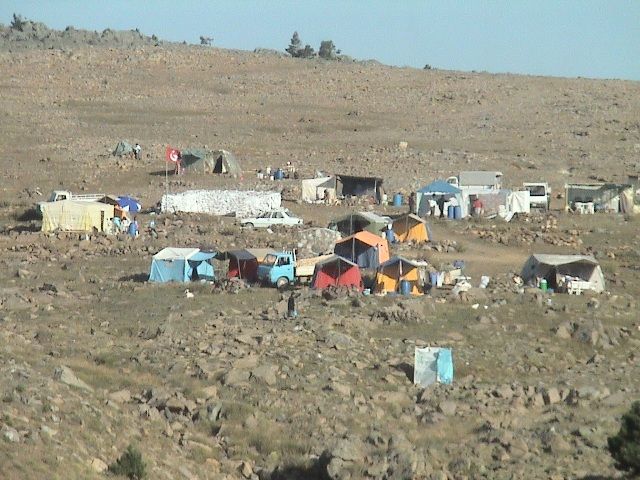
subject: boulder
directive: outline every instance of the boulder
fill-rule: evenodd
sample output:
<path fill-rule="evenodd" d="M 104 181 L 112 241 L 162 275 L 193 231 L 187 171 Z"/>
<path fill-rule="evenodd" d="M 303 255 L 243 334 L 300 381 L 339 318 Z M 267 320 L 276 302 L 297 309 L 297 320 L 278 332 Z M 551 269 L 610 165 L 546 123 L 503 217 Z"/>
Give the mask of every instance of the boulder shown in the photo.
<path fill-rule="evenodd" d="M 57 367 L 54 372 L 54 379 L 59 381 L 67 385 L 86 391 L 93 392 L 93 388 L 88 385 L 84 381 L 80 380 L 70 368 L 63 365 L 64 366 Z"/>

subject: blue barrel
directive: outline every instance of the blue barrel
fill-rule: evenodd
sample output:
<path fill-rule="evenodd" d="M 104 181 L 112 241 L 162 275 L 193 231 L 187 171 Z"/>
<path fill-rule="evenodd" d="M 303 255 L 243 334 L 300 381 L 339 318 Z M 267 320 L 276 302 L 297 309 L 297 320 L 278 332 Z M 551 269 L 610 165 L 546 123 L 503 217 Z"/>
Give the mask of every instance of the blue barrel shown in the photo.
<path fill-rule="evenodd" d="M 437 279 L 438 273 L 436 272 L 430 272 L 430 282 L 433 288 L 434 287 L 437 285 Z"/>
<path fill-rule="evenodd" d="M 459 220 L 462 218 L 461 205 L 460 207 L 459 205 L 454 207 L 454 219 Z"/>
<path fill-rule="evenodd" d="M 402 206 L 403 201 L 403 197 L 402 194 L 398 193 L 396 193 L 393 198 L 393 205 L 394 207 L 398 207 Z"/>
<path fill-rule="evenodd" d="M 274 178 L 277 180 L 282 180 L 284 177 L 284 173 L 282 169 L 278 168 L 275 172 L 274 174 Z"/>
<path fill-rule="evenodd" d="M 454 219 L 454 209 L 455 207 L 451 205 L 450 204 L 447 208 L 447 218 L 450 219 Z"/>
<path fill-rule="evenodd" d="M 409 281 L 405 280 L 401 280 L 400 285 L 400 291 L 401 295 L 405 295 L 406 296 L 411 294 L 411 284 Z"/>
<path fill-rule="evenodd" d="M 395 241 L 395 234 L 393 230 L 391 229 L 387 229 L 386 232 L 386 238 L 389 243 L 394 243 Z"/>

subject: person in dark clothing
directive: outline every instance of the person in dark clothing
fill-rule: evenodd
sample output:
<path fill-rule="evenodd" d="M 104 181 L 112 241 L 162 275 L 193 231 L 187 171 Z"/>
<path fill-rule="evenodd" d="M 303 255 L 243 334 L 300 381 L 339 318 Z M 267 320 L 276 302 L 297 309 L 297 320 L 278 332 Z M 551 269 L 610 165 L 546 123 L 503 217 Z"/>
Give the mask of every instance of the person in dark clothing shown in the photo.
<path fill-rule="evenodd" d="M 416 212 L 416 193 L 412 192 L 409 197 L 408 203 L 409 205 L 409 213 L 411 214 L 415 214 Z"/>
<path fill-rule="evenodd" d="M 444 216 L 445 197 L 442 195 L 438 198 L 437 203 L 438 207 L 440 211 L 439 219 L 440 218 L 444 218 L 445 214 Z"/>
<path fill-rule="evenodd" d="M 287 315 L 289 318 L 293 318 L 297 317 L 297 313 L 295 305 L 295 300 L 294 293 L 292 292 L 288 300 L 288 310 Z"/>

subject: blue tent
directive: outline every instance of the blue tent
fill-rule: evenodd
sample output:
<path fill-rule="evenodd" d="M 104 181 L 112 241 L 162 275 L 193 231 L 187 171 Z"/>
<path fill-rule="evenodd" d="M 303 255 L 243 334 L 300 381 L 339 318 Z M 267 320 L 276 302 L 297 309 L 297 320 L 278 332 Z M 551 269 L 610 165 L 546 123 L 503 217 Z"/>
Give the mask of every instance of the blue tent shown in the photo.
<path fill-rule="evenodd" d="M 436 180 L 418 190 L 418 193 L 427 194 L 455 195 L 460 194 L 461 190 L 443 180 Z"/>
<path fill-rule="evenodd" d="M 429 197 L 434 196 L 438 197 L 443 196 L 445 199 L 448 205 L 452 198 L 455 198 L 455 204 L 461 207 L 461 212 L 463 217 L 467 215 L 467 208 L 463 201 L 462 191 L 458 188 L 450 184 L 443 180 L 436 180 L 431 183 L 423 187 L 417 191 L 418 211 L 418 215 L 423 216 L 427 215 L 429 211 L 429 202 L 426 201 Z"/>
<path fill-rule="evenodd" d="M 187 282 L 202 279 L 215 280 L 214 270 L 211 260 L 216 256 L 216 252 L 203 252 L 196 248 L 165 248 L 153 256 L 149 281 L 156 282 Z"/>
<path fill-rule="evenodd" d="M 141 209 L 141 204 L 135 199 L 131 197 L 127 196 L 120 196 L 117 200 L 119 206 L 125 211 L 133 213 L 138 213 Z"/>

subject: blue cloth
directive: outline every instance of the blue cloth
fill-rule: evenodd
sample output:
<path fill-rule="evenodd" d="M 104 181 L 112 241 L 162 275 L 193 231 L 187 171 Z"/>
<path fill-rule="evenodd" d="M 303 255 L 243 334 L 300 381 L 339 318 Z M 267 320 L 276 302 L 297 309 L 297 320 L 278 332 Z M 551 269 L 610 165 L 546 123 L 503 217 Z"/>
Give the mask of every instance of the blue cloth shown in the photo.
<path fill-rule="evenodd" d="M 128 230 L 128 234 L 133 237 L 136 237 L 138 234 L 138 226 L 137 221 L 132 221 L 129 226 Z"/>
<path fill-rule="evenodd" d="M 131 197 L 127 196 L 120 196 L 117 200 L 120 207 L 125 211 L 133 213 L 138 213 L 141 209 L 141 204 L 135 199 Z"/>
<path fill-rule="evenodd" d="M 453 380 L 453 366 L 452 353 L 451 349 L 443 348 L 439 350 L 437 358 L 437 378 L 440 383 L 447 384 L 451 384 Z"/>

